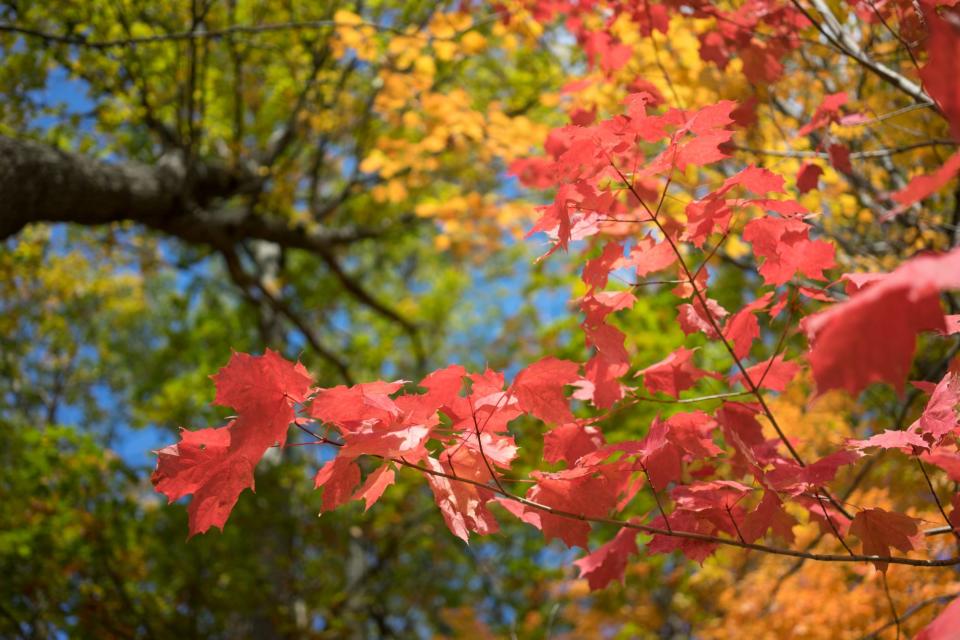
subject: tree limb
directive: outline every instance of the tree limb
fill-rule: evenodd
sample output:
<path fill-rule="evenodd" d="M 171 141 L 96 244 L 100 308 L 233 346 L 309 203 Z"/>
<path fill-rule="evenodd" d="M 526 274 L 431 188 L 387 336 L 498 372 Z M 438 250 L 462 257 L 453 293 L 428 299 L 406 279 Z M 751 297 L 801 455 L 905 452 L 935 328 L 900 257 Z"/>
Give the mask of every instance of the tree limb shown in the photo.
<path fill-rule="evenodd" d="M 191 244 L 220 246 L 246 239 L 266 240 L 285 247 L 317 252 L 328 251 L 335 246 L 379 236 L 384 230 L 349 227 L 309 230 L 301 225 L 292 225 L 284 220 L 250 213 L 243 207 L 209 206 L 253 190 L 260 180 L 247 171 L 227 168 L 213 163 L 198 163 L 188 179 L 182 159 L 175 155 L 165 156 L 154 166 L 131 162 L 109 163 L 79 154 L 63 151 L 42 143 L 0 136 L 0 234 L 0 241 L 13 236 L 29 223 L 62 222 L 93 226 L 128 221 L 172 235 Z"/>

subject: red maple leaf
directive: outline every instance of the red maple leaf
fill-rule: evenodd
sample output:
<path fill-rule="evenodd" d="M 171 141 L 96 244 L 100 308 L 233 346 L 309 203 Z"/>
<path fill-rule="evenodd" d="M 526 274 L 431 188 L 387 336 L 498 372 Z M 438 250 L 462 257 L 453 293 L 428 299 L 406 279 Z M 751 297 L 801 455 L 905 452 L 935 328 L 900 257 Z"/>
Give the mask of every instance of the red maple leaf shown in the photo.
<path fill-rule="evenodd" d="M 849 148 L 842 144 L 836 143 L 828 146 L 828 153 L 830 161 L 833 167 L 842 173 L 849 174 L 853 172 L 851 161 L 851 154 Z"/>
<path fill-rule="evenodd" d="M 369 474 L 361 487 L 351 499 L 354 500 L 363 500 L 365 503 L 365 511 L 378 501 L 386 489 L 395 482 L 395 473 L 389 463 L 380 466 L 373 472 Z"/>
<path fill-rule="evenodd" d="M 563 391 L 564 386 L 572 383 L 579 379 L 579 365 L 573 362 L 552 357 L 546 357 L 522 370 L 517 376 L 511 388 L 519 403 L 520 408 L 547 422 L 562 424 L 573 421 L 574 417 L 570 410 L 568 401 Z"/>
<path fill-rule="evenodd" d="M 809 225 L 798 219 L 767 216 L 749 221 L 743 231 L 743 240 L 752 243 L 755 256 L 764 259 L 759 271 L 767 284 L 776 285 L 783 285 L 798 271 L 811 278 L 824 279 L 823 270 L 834 266 L 834 246 L 825 240 L 809 240 Z"/>
<path fill-rule="evenodd" d="M 435 473 L 427 474 L 428 483 L 433 492 L 435 500 L 450 531 L 456 536 L 468 543 L 471 531 L 483 535 L 494 533 L 499 530 L 499 525 L 491 512 L 485 506 L 494 496 L 492 491 L 467 483 L 451 479 L 455 474 L 449 465 L 443 463 L 429 456 L 425 462 L 427 467 Z"/>
<path fill-rule="evenodd" d="M 786 387 L 796 376 L 802 368 L 794 361 L 785 361 L 785 354 L 780 354 L 775 357 L 746 368 L 746 373 L 757 388 L 762 388 L 780 392 L 784 391 Z M 743 374 L 737 373 L 733 379 L 747 386 Z"/>
<path fill-rule="evenodd" d="M 957 636 L 957 629 L 960 629 L 960 597 L 953 600 L 950 604 L 939 613 L 937 617 L 920 631 L 914 638 L 914 640 L 955 640 Z"/>
<path fill-rule="evenodd" d="M 400 413 L 400 407 L 389 397 L 403 387 L 404 381 L 386 382 L 376 381 L 356 385 L 349 387 L 341 385 L 327 389 L 320 389 L 309 406 L 309 414 L 313 417 L 340 427 L 350 427 L 365 420 L 376 419 L 384 419 Z"/>
<path fill-rule="evenodd" d="M 773 292 L 769 292 L 748 304 L 730 318 L 723 330 L 724 337 L 731 342 L 736 356 L 741 359 L 747 356 L 754 341 L 759 335 L 760 331 L 759 324 L 756 318 L 756 313 L 765 308 L 773 297 Z"/>
<path fill-rule="evenodd" d="M 819 394 L 838 387 L 855 395 L 872 382 L 888 382 L 901 390 L 909 372 L 918 333 L 925 330 L 945 330 L 944 314 L 939 301 L 939 291 L 960 287 L 960 249 L 947 254 L 914 258 L 889 275 L 875 279 L 848 300 L 803 320 L 801 325 L 811 343 L 808 359 L 811 365 Z"/>
<path fill-rule="evenodd" d="M 563 460 L 571 467 L 583 456 L 596 450 L 605 444 L 602 434 L 596 427 L 581 425 L 575 422 L 571 422 L 552 429 L 544 437 L 544 444 L 543 457 L 546 462 L 555 462 Z"/>
<path fill-rule="evenodd" d="M 881 220 L 886 221 L 901 213 L 914 204 L 926 198 L 946 186 L 960 171 L 960 151 L 949 157 L 939 168 L 929 175 L 917 175 L 903 188 L 891 194 L 891 199 L 898 203 L 900 207 L 882 216 Z"/>
<path fill-rule="evenodd" d="M 284 444 L 289 427 L 295 416 L 293 405 L 304 401 L 312 387 L 312 378 L 300 363 L 291 363 L 269 349 L 262 356 L 234 353 L 227 365 L 214 376 L 217 403 L 237 410 L 237 418 L 223 429 L 204 429 L 197 432 L 182 432 L 182 442 L 159 451 L 157 468 L 153 475 L 154 485 L 172 501 L 190 493 L 194 496 L 188 510 L 191 535 L 204 532 L 214 525 L 222 529 L 242 489 L 254 487 L 253 471 L 267 449 L 276 444 Z"/>
<path fill-rule="evenodd" d="M 586 578 L 591 590 L 604 589 L 611 581 L 622 580 L 630 556 L 638 554 L 636 542 L 637 531 L 627 528 L 622 528 L 611 540 L 584 557 L 574 562 L 578 569 L 581 578 Z"/>
<path fill-rule="evenodd" d="M 833 480 L 841 466 L 852 464 L 863 455 L 855 451 L 839 450 L 805 466 L 801 466 L 792 460 L 780 460 L 774 461 L 774 468 L 764 474 L 765 481 L 779 492 L 796 496 L 803 492 L 825 485 Z"/>
<path fill-rule="evenodd" d="M 637 242 L 628 255 L 618 263 L 617 267 L 634 267 L 638 277 L 642 278 L 650 274 L 667 268 L 676 262 L 676 255 L 667 241 L 657 243 L 648 235 Z"/>
<path fill-rule="evenodd" d="M 960 85 L 957 81 L 955 64 L 960 57 L 960 15 L 955 11 L 945 11 L 942 17 L 932 10 L 924 11 L 924 16 L 929 25 L 929 34 L 927 42 L 928 61 L 920 71 L 924 88 L 937 103 L 940 110 L 949 122 L 954 139 L 960 142 Z"/>
<path fill-rule="evenodd" d="M 746 515 L 744 522 L 739 526 L 741 534 L 746 542 L 754 542 L 764 536 L 771 527 L 775 535 L 789 543 L 793 543 L 794 537 L 792 527 L 798 522 L 785 511 L 782 502 L 775 492 L 765 491 L 762 500 L 754 511 Z"/>
<path fill-rule="evenodd" d="M 645 387 L 652 393 L 662 392 L 675 397 L 679 397 L 679 393 L 694 386 L 699 379 L 710 374 L 697 368 L 691 361 L 695 351 L 681 347 L 668 355 L 665 359 L 638 372 L 638 376 L 643 374 Z"/>
<path fill-rule="evenodd" d="M 601 289 L 606 286 L 610 272 L 623 256 L 623 246 L 618 242 L 608 242 L 604 247 L 601 255 L 587 262 L 583 271 L 582 278 L 584 282 L 591 290 L 596 289 Z"/>
<path fill-rule="evenodd" d="M 798 191 L 802 194 L 817 188 L 818 184 L 819 178 L 823 173 L 823 169 L 818 165 L 809 163 L 805 163 L 801 167 L 798 173 L 796 183 Z"/>
<path fill-rule="evenodd" d="M 889 556 L 891 546 L 905 553 L 917 548 L 922 542 L 923 535 L 918 526 L 918 520 L 902 514 L 890 512 L 877 508 L 872 508 L 858 512 L 851 523 L 849 531 L 860 538 L 864 554 L 884 557 Z M 874 561 L 875 566 L 881 571 L 886 571 L 888 563 L 880 561 Z"/>
<path fill-rule="evenodd" d="M 898 449 L 908 453 L 915 453 L 914 448 L 928 450 L 930 445 L 922 436 L 909 430 L 894 431 L 887 430 L 864 440 L 848 440 L 847 446 L 861 451 L 868 448 L 878 447 L 884 449 Z"/>
<path fill-rule="evenodd" d="M 361 480 L 360 468 L 352 458 L 342 455 L 338 455 L 332 460 L 326 463 L 316 474 L 314 482 L 315 488 L 323 488 L 322 507 L 324 511 L 331 511 L 352 499 L 354 491 Z"/>
<path fill-rule="evenodd" d="M 722 450 L 713 442 L 713 434 L 718 426 L 715 420 L 703 411 L 693 411 L 695 412 L 677 413 L 669 417 L 665 423 L 667 428 L 666 437 L 690 457 L 695 459 L 700 458 L 710 458 L 720 454 Z"/>
<path fill-rule="evenodd" d="M 574 394 L 574 398 L 589 400 L 599 409 L 608 409 L 624 397 L 626 387 L 620 383 L 619 378 L 627 373 L 629 368 L 628 364 L 620 362 L 611 362 L 601 354 L 598 353 L 587 362 L 584 371 L 584 379 L 576 384 L 581 387 L 580 391 Z"/>
<path fill-rule="evenodd" d="M 686 335 L 690 335 L 701 332 L 713 339 L 717 339 L 720 335 L 714 326 L 722 327 L 723 321 L 730 313 L 712 298 L 706 298 L 706 306 L 701 302 L 699 296 L 691 303 L 678 305 L 678 323 Z"/>
<path fill-rule="evenodd" d="M 928 436 L 934 444 L 939 444 L 947 435 L 956 433 L 960 427 L 960 419 L 958 419 L 958 406 L 960 406 L 960 374 L 949 370 L 932 391 L 930 398 L 920 417 L 910 426 L 909 430 Z"/>
<path fill-rule="evenodd" d="M 812 119 L 797 132 L 797 136 L 805 136 L 814 131 L 838 119 L 838 115 L 842 106 L 847 103 L 848 97 L 845 91 L 825 96 L 821 103 L 817 108 Z"/>
<path fill-rule="evenodd" d="M 158 457 L 157 466 L 151 477 L 154 487 L 172 502 L 187 495 L 194 495 L 188 507 L 188 515 L 190 536 L 205 532 L 212 526 L 222 529 L 240 494 L 246 488 L 254 489 L 253 463 L 246 456 L 230 453 L 231 425 L 215 429 L 211 428 L 194 431 L 181 430 L 181 442 L 157 451 Z"/>

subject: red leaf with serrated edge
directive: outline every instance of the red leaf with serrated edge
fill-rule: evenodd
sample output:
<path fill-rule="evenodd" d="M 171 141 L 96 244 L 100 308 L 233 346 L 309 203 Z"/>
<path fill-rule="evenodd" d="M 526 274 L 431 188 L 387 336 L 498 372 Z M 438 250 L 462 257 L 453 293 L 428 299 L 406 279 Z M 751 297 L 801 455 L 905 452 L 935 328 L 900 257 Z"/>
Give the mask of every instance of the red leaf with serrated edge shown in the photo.
<path fill-rule="evenodd" d="M 716 417 L 722 428 L 726 442 L 731 446 L 737 454 L 733 461 L 738 473 L 755 472 L 757 468 L 782 459 L 776 449 L 775 441 L 768 442 L 763 434 L 762 427 L 756 419 L 758 408 L 753 405 L 726 401 L 716 413 Z"/>
<path fill-rule="evenodd" d="M 759 270 L 766 283 L 773 285 L 783 285 L 798 271 L 812 279 L 824 279 L 823 270 L 831 268 L 835 265 L 833 245 L 823 240 L 810 240 L 808 236 L 810 227 L 801 220 L 790 218 L 779 218 L 767 216 L 749 221 L 743 230 L 743 239 L 753 245 L 754 254 L 764 260 Z"/>
<path fill-rule="evenodd" d="M 671 483 L 679 480 L 682 472 L 682 451 L 668 436 L 668 425 L 657 416 L 652 422 L 647 435 L 640 444 L 642 453 L 641 460 L 645 471 L 653 488 L 659 490 L 663 490 Z"/>
<path fill-rule="evenodd" d="M 698 380 L 710 374 L 697 368 L 691 361 L 695 351 L 680 347 L 663 360 L 640 371 L 637 375 L 643 375 L 645 387 L 652 393 L 662 392 L 677 398 L 681 392 L 694 386 Z"/>
<path fill-rule="evenodd" d="M 754 341 L 760 334 L 759 323 L 753 311 L 741 310 L 733 316 L 724 329 L 724 335 L 731 344 L 736 357 L 743 359 L 748 355 Z"/>
<path fill-rule="evenodd" d="M 767 170 L 751 165 L 739 173 L 725 180 L 719 188 L 705 196 L 688 204 L 685 211 L 687 223 L 681 238 L 700 247 L 712 232 L 723 232 L 727 230 L 733 211 L 733 207 L 753 203 L 763 206 L 769 203 L 773 207 L 779 207 L 778 201 L 766 200 L 759 201 L 727 199 L 726 195 L 738 185 L 758 195 L 764 195 L 771 192 L 782 193 L 784 184 L 782 177 Z"/>
<path fill-rule="evenodd" d="M 726 180 L 721 188 L 739 185 L 758 195 L 765 195 L 772 192 L 781 193 L 784 191 L 784 181 L 783 177 L 768 170 L 754 165 L 750 165 L 739 173 Z"/>
<path fill-rule="evenodd" d="M 791 460 L 784 460 L 776 461 L 774 468 L 764 474 L 765 481 L 779 492 L 796 496 L 803 492 L 825 485 L 834 479 L 840 467 L 855 463 L 861 456 L 858 452 L 842 450 L 828 455 L 814 462 L 802 467 Z"/>
<path fill-rule="evenodd" d="M 212 526 L 222 529 L 240 494 L 246 488 L 254 489 L 254 463 L 243 455 L 230 451 L 231 422 L 227 427 L 194 431 L 181 431 L 181 442 L 158 451 L 158 463 L 151 479 L 157 491 L 165 494 L 170 502 L 191 494 L 193 495 L 188 510 L 190 536 L 205 532 Z"/>
<path fill-rule="evenodd" d="M 575 394 L 575 398 L 591 400 L 596 408 L 607 409 L 611 407 L 625 396 L 625 387 L 619 382 L 619 378 L 627 373 L 629 366 L 625 363 L 612 363 L 599 354 L 591 358 L 585 366 L 583 385 L 588 383 L 593 386 L 591 392 L 585 397 Z"/>
<path fill-rule="evenodd" d="M 746 372 L 752 382 L 759 388 L 780 392 L 784 391 L 787 385 L 794 379 L 801 369 L 799 365 L 792 361 L 786 361 L 782 353 L 773 358 L 746 368 Z M 737 373 L 733 379 L 747 387 L 744 377 L 741 373 Z"/>
<path fill-rule="evenodd" d="M 934 444 L 939 444 L 948 435 L 957 433 L 960 428 L 960 419 L 958 419 L 958 407 L 960 407 L 960 374 L 948 371 L 932 392 L 931 396 L 920 417 L 910 426 L 910 430 L 929 437 Z"/>
<path fill-rule="evenodd" d="M 718 426 L 715 420 L 701 410 L 687 413 L 678 413 L 671 416 L 666 420 L 667 432 L 666 437 L 693 459 L 714 457 L 723 451 L 713 442 L 712 434 Z"/>
<path fill-rule="evenodd" d="M 440 369 L 431 373 L 422 379 L 418 386 L 428 389 L 426 393 L 418 397 L 418 401 L 425 413 L 431 413 L 435 410 L 451 404 L 458 398 L 463 387 L 463 381 L 467 374 L 466 369 L 459 365 L 451 365 L 443 369 Z"/>
<path fill-rule="evenodd" d="M 228 454 L 230 439 L 230 424 L 226 427 L 201 429 L 194 431 L 180 429 L 181 442 L 164 448 L 158 451 L 158 465 L 152 476 L 154 488 L 168 497 L 168 501 L 172 502 L 195 492 L 205 484 L 212 473 L 211 469 Z"/>
<path fill-rule="evenodd" d="M 584 296 L 580 303 L 580 307 L 585 315 L 585 325 L 592 326 L 602 324 L 607 316 L 614 312 L 632 307 L 636 303 L 636 298 L 630 291 L 600 291 Z"/>
<path fill-rule="evenodd" d="M 933 449 L 930 453 L 923 453 L 920 457 L 922 461 L 935 465 L 944 471 L 953 482 L 960 482 L 960 454 L 955 450 L 944 450 L 944 448 Z"/>
<path fill-rule="evenodd" d="M 290 424 L 295 416 L 292 405 L 304 401 L 312 385 L 312 379 L 304 367 L 299 363 L 294 364 L 284 359 L 277 353 L 268 349 L 262 356 L 234 353 L 227 365 L 212 377 L 216 387 L 215 404 L 234 408 L 239 416 L 231 428 L 230 451 L 244 453 L 255 467 L 266 449 L 276 443 L 283 444 Z"/>
<path fill-rule="evenodd" d="M 595 325 L 586 324 L 582 325 L 585 334 L 587 345 L 595 348 L 608 362 L 615 364 L 625 364 L 629 362 L 629 356 L 624 345 L 626 336 L 622 331 L 606 323 Z"/>
<path fill-rule="evenodd" d="M 546 462 L 554 463 L 563 460 L 571 467 L 583 456 L 596 450 L 605 444 L 604 438 L 599 430 L 591 426 L 584 426 L 573 422 L 562 425 L 551 430 L 544 436 L 544 444 L 543 457 Z"/>
<path fill-rule="evenodd" d="M 817 108 L 811 121 L 805 125 L 797 132 L 797 136 L 804 136 L 836 120 L 842 106 L 847 103 L 848 97 L 845 91 L 825 96 L 822 102 Z"/>
<path fill-rule="evenodd" d="M 702 332 L 712 339 L 717 339 L 720 335 L 715 327 L 722 327 L 724 318 L 728 316 L 729 312 L 713 299 L 706 298 L 706 307 L 700 302 L 699 298 L 695 298 L 691 304 L 682 304 L 678 306 L 678 323 L 686 335 Z"/>
<path fill-rule="evenodd" d="M 483 535 L 494 533 L 499 529 L 496 519 L 485 505 L 494 496 L 491 491 L 438 474 L 453 475 L 450 469 L 432 457 L 428 457 L 425 462 L 427 468 L 434 472 L 426 477 L 433 492 L 435 500 L 450 531 L 465 542 L 469 542 L 469 534 L 473 532 Z"/>
<path fill-rule="evenodd" d="M 223 527 L 242 489 L 254 487 L 253 471 L 267 449 L 276 444 L 284 444 L 290 424 L 295 418 L 293 404 L 304 401 L 312 386 L 311 376 L 300 363 L 291 363 L 268 349 L 263 356 L 234 353 L 227 365 L 212 377 L 216 387 L 215 403 L 236 409 L 238 418 L 222 429 L 198 431 L 196 435 L 184 435 L 181 443 L 160 451 L 153 483 L 171 500 L 190 493 L 194 496 L 188 509 L 191 536 L 206 531 L 212 526 Z"/>
<path fill-rule="evenodd" d="M 923 437 L 916 433 L 909 431 L 896 431 L 887 430 L 864 440 L 848 440 L 846 446 L 859 450 L 877 447 L 884 449 L 898 449 L 908 453 L 914 453 L 914 447 L 925 450 L 929 450 L 930 444 Z"/>
<path fill-rule="evenodd" d="M 956 70 L 956 63 L 960 56 L 960 15 L 955 11 L 945 12 L 942 17 L 934 11 L 925 11 L 924 16 L 929 26 L 929 34 L 926 44 L 928 55 L 928 61 L 919 72 L 923 82 L 924 88 L 935 101 L 950 124 L 952 135 L 955 140 L 960 141 L 960 85 L 957 81 Z"/>
<path fill-rule="evenodd" d="M 767 306 L 774 295 L 769 292 L 747 305 L 731 317 L 723 329 L 723 336 L 732 343 L 734 352 L 738 358 L 744 358 L 748 355 L 753 342 L 760 334 L 759 324 L 755 314 Z"/>
<path fill-rule="evenodd" d="M 819 394 L 838 388 L 857 394 L 872 382 L 888 382 L 901 391 L 912 362 L 917 334 L 925 330 L 943 330 L 945 326 L 944 315 L 939 299 L 939 291 L 960 288 L 960 248 L 942 256 L 913 258 L 891 274 L 876 280 L 849 299 L 815 315 L 804 318 L 801 325 L 812 345 L 808 357 Z"/>
<path fill-rule="evenodd" d="M 756 510 L 748 514 L 740 528 L 744 541 L 751 543 L 763 537 L 771 527 L 775 535 L 789 543 L 794 542 L 793 526 L 798 522 L 783 509 L 783 504 L 777 494 L 771 491 L 765 491 L 764 495 Z"/>
<path fill-rule="evenodd" d="M 413 421 L 379 421 L 371 420 L 360 423 L 356 428 L 342 428 L 341 435 L 344 443 L 339 452 L 340 457 L 356 458 L 365 455 L 373 455 L 386 458 L 395 457 L 402 457 L 412 460 L 420 460 L 427 456 L 425 445 L 431 434 L 432 428 L 438 421 L 434 415 L 428 423 Z"/>
<path fill-rule="evenodd" d="M 637 531 L 627 528 L 622 528 L 611 540 L 586 556 L 574 562 L 578 568 L 580 577 L 587 579 L 591 591 L 602 589 L 613 581 L 622 581 L 629 557 L 638 553 L 636 542 Z"/>
<path fill-rule="evenodd" d="M 361 473 L 359 467 L 354 460 L 345 456 L 339 455 L 327 463 L 317 473 L 313 482 L 316 488 L 323 488 L 322 507 L 324 511 L 331 511 L 352 499 L 352 494 L 361 480 Z"/>
<path fill-rule="evenodd" d="M 939 613 L 937 617 L 920 631 L 914 638 L 914 640 L 956 640 L 957 636 L 957 630 L 960 629 L 960 598 L 955 598 L 950 604 Z"/>
<path fill-rule="evenodd" d="M 721 197 L 708 197 L 692 201 L 686 207 L 685 212 L 687 222 L 681 238 L 697 246 L 702 246 L 711 233 L 724 231 L 728 228 L 733 211 L 729 201 Z"/>
<path fill-rule="evenodd" d="M 627 490 L 633 469 L 631 464 L 620 462 L 614 464 L 579 466 L 555 473 L 533 472 L 532 477 L 538 482 L 527 494 L 528 499 L 560 511 L 590 518 L 608 517 L 616 506 L 618 496 Z M 542 511 L 534 514 L 528 509 L 523 512 L 530 515 L 523 520 L 540 528 L 546 539 L 560 539 L 569 547 L 578 546 L 586 548 L 590 527 L 587 522 Z"/>
<path fill-rule="evenodd" d="M 946 186 L 960 171 L 960 151 L 950 157 L 939 168 L 929 175 L 920 175 L 915 177 L 902 189 L 891 194 L 891 199 L 898 203 L 900 207 L 882 216 L 881 220 L 886 221 L 904 211 L 912 205 L 928 197 Z"/>
<path fill-rule="evenodd" d="M 320 389 L 309 406 L 309 414 L 313 417 L 340 427 L 349 427 L 365 420 L 386 418 L 400 414 L 400 409 L 390 397 L 402 387 L 405 381 L 386 382 L 378 381 L 346 387 L 342 385 L 327 389 Z"/>
<path fill-rule="evenodd" d="M 365 504 L 365 511 L 378 501 L 386 489 L 395 482 L 395 472 L 388 464 L 384 464 L 376 469 L 373 473 L 369 474 L 363 484 L 351 500 L 363 500 Z"/>
<path fill-rule="evenodd" d="M 738 482 L 729 480 L 716 480 L 707 482 L 699 482 L 675 487 L 671 492 L 671 496 L 674 500 L 678 509 L 693 512 L 710 512 L 718 509 L 722 512 L 732 509 L 751 491 L 750 487 Z M 730 525 L 726 520 L 728 515 L 721 515 L 723 529 Z"/>
<path fill-rule="evenodd" d="M 830 145 L 827 150 L 831 164 L 836 170 L 842 173 L 849 174 L 853 172 L 850 151 L 845 145 L 836 143 Z"/>
<path fill-rule="evenodd" d="M 819 165 L 807 163 L 802 165 L 798 173 L 796 183 L 798 191 L 802 194 L 817 188 L 820 176 L 823 174 L 823 170 Z"/>
<path fill-rule="evenodd" d="M 591 290 L 596 289 L 601 289 L 606 286 L 610 272 L 623 256 L 623 247 L 619 242 L 611 241 L 606 244 L 600 256 L 587 262 L 584 268 L 582 278 L 584 282 Z"/>
<path fill-rule="evenodd" d="M 260 411 L 264 405 L 283 404 L 289 402 L 300 402 L 304 401 L 313 384 L 311 376 L 299 361 L 295 364 L 288 361 L 274 351 L 267 349 L 263 356 L 254 356 L 242 353 L 234 353 L 227 365 L 212 377 L 216 387 L 215 404 L 233 408 L 239 412 Z"/>
<path fill-rule="evenodd" d="M 679 551 L 687 558 L 701 564 L 716 551 L 719 544 L 715 543 L 667 535 L 656 534 L 647 546 L 647 550 L 651 553 L 668 553 Z M 692 513 L 684 511 L 669 514 L 667 521 L 663 516 L 659 516 L 650 521 L 650 526 L 663 530 L 671 530 L 708 535 L 715 535 L 716 527 L 709 522 L 697 517 Z"/>
<path fill-rule="evenodd" d="M 851 523 L 849 531 L 861 539 L 864 555 L 889 556 L 891 546 L 905 553 L 916 549 L 922 542 L 923 535 L 917 526 L 920 521 L 902 514 L 890 512 L 877 508 L 859 511 Z M 888 563 L 874 560 L 874 565 L 881 571 L 886 571 Z"/>
<path fill-rule="evenodd" d="M 559 424 L 573 421 L 574 417 L 570 410 L 568 401 L 563 391 L 563 387 L 579 379 L 579 365 L 570 361 L 547 357 L 527 367 L 518 374 L 511 388 L 519 403 L 521 409 L 530 413 L 544 421 Z"/>
<path fill-rule="evenodd" d="M 674 135 L 674 141 L 639 173 L 648 175 L 669 173 L 674 169 L 685 171 L 688 165 L 704 166 L 730 156 L 721 149 L 732 137 L 733 131 L 723 128 L 734 122 L 730 116 L 737 103 L 725 100 L 693 112 Z M 695 134 L 692 139 L 686 138 L 685 133 Z"/>
<path fill-rule="evenodd" d="M 668 268 L 676 262 L 676 255 L 668 242 L 664 241 L 657 243 L 650 236 L 646 237 L 638 241 L 625 258 L 621 259 L 617 266 L 626 268 L 631 267 L 635 268 L 637 276 L 642 278 L 652 273 Z"/>

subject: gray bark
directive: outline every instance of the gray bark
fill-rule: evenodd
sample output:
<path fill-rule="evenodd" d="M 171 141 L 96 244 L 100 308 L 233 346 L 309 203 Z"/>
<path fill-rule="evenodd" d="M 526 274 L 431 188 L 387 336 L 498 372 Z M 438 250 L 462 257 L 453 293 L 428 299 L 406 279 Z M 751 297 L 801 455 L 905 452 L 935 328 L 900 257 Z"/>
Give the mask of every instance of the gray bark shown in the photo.
<path fill-rule="evenodd" d="M 284 247 L 323 252 L 334 246 L 378 235 L 378 231 L 351 228 L 323 229 L 310 232 L 279 219 L 251 214 L 246 207 L 226 204 L 231 197 L 243 194 L 257 187 L 257 179 L 248 172 L 228 169 L 211 164 L 198 164 L 189 177 L 181 159 L 172 155 L 152 166 L 130 162 L 106 162 L 78 154 L 62 151 L 38 142 L 0 136 L 0 240 L 13 236 L 31 222 L 67 222 L 84 225 L 100 225 L 123 221 L 131 221 L 175 236 L 189 243 L 221 248 L 246 239 L 266 240 Z"/>
<path fill-rule="evenodd" d="M 41 143 L 0 136 L 0 237 L 7 237 L 16 233 L 30 222 L 71 222 L 88 225 L 96 225 L 125 220 L 134 220 L 152 226 L 160 225 L 183 213 L 188 200 L 229 194 L 231 180 L 222 172 L 206 171 L 195 184 L 196 193 L 186 193 L 186 179 L 182 164 L 171 160 L 152 166 L 129 163 L 108 163 L 80 155 L 62 151 Z"/>

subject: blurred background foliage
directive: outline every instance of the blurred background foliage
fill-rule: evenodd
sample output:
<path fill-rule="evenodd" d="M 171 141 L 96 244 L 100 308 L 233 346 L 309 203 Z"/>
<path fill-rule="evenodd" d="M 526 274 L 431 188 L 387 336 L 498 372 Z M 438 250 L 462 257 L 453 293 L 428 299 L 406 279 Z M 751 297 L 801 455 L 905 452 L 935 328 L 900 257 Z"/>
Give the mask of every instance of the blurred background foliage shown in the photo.
<path fill-rule="evenodd" d="M 505 171 L 512 160 L 540 152 L 549 130 L 579 113 L 617 114 L 628 91 L 654 88 L 668 105 L 701 105 L 727 98 L 754 105 L 756 123 L 737 134 L 736 161 L 687 174 L 677 186 L 689 192 L 753 161 L 792 178 L 805 160 L 823 162 L 821 186 L 802 197 L 823 233 L 836 241 L 846 270 L 888 268 L 916 251 L 953 245 L 952 196 L 935 199 L 922 223 L 916 210 L 878 226 L 870 206 L 923 167 L 938 166 L 936 145 L 885 152 L 946 134 L 943 124 L 921 109 L 902 111 L 903 98 L 855 65 L 837 65 L 837 53 L 815 44 L 785 56 L 783 73 L 772 82 L 751 83 L 735 57 L 724 70 L 700 58 L 700 35 L 715 25 L 675 15 L 666 33 L 646 37 L 625 17 L 607 26 L 632 52 L 620 70 L 596 70 L 559 21 L 541 24 L 527 3 L 503 2 L 504 20 L 487 4 L 415 2 L 306 2 L 226 0 L 148 3 L 125 0 L 0 2 L 0 21 L 32 32 L 0 31 L 0 133 L 115 163 L 163 164 L 173 157 L 188 170 L 220 166 L 253 179 L 249 187 L 221 196 L 215 207 L 281 227 L 282 237 L 206 235 L 202 216 L 188 232 L 166 232 L 132 218 L 106 225 L 32 223 L 3 242 L 0 257 L 0 635 L 12 637 L 524 637 L 720 638 L 861 637 L 883 623 L 889 612 L 882 585 L 869 569 L 814 566 L 724 550 L 699 569 L 675 557 L 639 560 L 629 567 L 626 582 L 591 595 L 571 564 L 574 554 L 505 517 L 502 533 L 466 546 L 447 532 L 423 481 L 409 474 L 367 514 L 356 503 L 321 518 L 310 478 L 322 460 L 306 447 L 277 450 L 258 470 L 256 494 L 244 493 L 226 529 L 186 541 L 185 509 L 162 504 L 149 485 L 150 449 L 174 440 L 175 430 L 222 423 L 209 378 L 236 351 L 260 352 L 268 346 L 303 361 L 323 386 L 377 378 L 412 378 L 451 362 L 510 371 L 545 354 L 583 360 L 587 351 L 568 301 L 583 293 L 576 264 L 560 255 L 535 263 L 545 244 L 521 239 L 539 195 L 523 193 Z M 775 407 L 786 428 L 812 448 L 858 434 L 853 408 L 834 396 L 806 406 L 807 380 L 797 380 Z M 621 325 L 637 370 L 663 357 L 683 341 L 668 288 L 651 286 Z M 785 135 L 803 125 L 827 94 L 848 86 L 867 123 L 828 128 L 855 152 L 852 174 L 837 173 L 805 137 Z M 749 248 L 731 236 L 714 256 L 711 292 L 728 309 L 738 308 L 754 277 L 739 262 Z M 888 575 L 904 606 L 960 590 L 953 571 L 912 573 L 897 567 Z M 636 438 L 663 407 L 636 403 L 603 424 L 607 440 Z M 539 424 L 515 424 L 522 453 L 518 474 L 540 463 Z M 875 24 L 862 35 L 889 63 L 909 64 L 892 36 Z M 900 401 L 879 390 L 864 410 L 881 422 L 894 420 Z M 869 472 L 892 479 L 914 472 L 888 459 Z M 850 497 L 877 506 L 907 497 L 887 492 Z M 681 215 L 686 199 L 670 196 L 664 207 Z M 343 242 L 310 244 L 325 233 L 341 233 Z M 632 507 L 639 515 L 654 508 L 645 494 Z M 797 538 L 817 545 L 812 524 Z M 771 342 L 784 327 L 765 329 Z M 602 2 L 593 21 L 604 24 Z"/>

